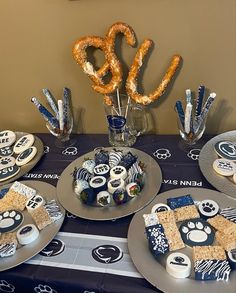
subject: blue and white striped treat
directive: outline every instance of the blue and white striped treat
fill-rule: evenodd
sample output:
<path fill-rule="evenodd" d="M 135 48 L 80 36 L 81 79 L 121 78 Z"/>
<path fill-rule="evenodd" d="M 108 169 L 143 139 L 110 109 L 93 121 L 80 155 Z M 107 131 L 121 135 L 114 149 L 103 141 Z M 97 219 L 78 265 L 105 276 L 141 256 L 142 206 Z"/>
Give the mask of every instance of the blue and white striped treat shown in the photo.
<path fill-rule="evenodd" d="M 37 108 L 41 114 L 42 116 L 45 120 L 51 127 L 55 129 L 59 128 L 59 123 L 57 119 L 40 103 L 37 99 L 36 97 L 32 97 L 31 100 Z"/>
<path fill-rule="evenodd" d="M 228 207 L 223 209 L 222 209 L 220 213 L 220 215 L 221 215 L 225 218 L 231 221 L 232 222 L 236 223 L 236 208 L 232 207 Z"/>
<path fill-rule="evenodd" d="M 91 179 L 91 175 L 88 171 L 87 169 L 83 168 L 79 167 L 81 168 L 75 168 L 75 169 L 72 175 L 73 175 L 74 179 L 74 181 L 78 180 L 82 180 L 89 181 Z"/>
<path fill-rule="evenodd" d="M 45 95 L 50 106 L 55 114 L 56 118 L 59 119 L 58 114 L 58 109 L 56 100 L 52 94 L 48 89 L 44 89 L 42 90 L 44 95 Z"/>
<path fill-rule="evenodd" d="M 109 164 L 110 168 L 112 168 L 118 165 L 123 155 L 123 151 L 119 150 L 115 150 L 115 149 L 109 152 Z"/>
<path fill-rule="evenodd" d="M 194 270 L 195 272 L 195 279 L 198 280 L 207 280 L 228 281 L 231 270 L 229 263 L 227 260 L 217 260 L 213 259 L 215 260 L 200 260 L 195 262 Z"/>

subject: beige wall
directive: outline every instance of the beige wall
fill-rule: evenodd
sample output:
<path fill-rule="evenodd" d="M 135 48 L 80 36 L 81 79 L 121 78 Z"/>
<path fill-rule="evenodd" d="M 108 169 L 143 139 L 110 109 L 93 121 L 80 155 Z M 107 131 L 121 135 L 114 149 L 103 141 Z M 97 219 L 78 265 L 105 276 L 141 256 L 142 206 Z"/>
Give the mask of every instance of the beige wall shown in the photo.
<path fill-rule="evenodd" d="M 149 93 L 158 85 L 169 63 L 171 56 L 175 53 L 179 53 L 183 58 L 183 64 L 171 87 L 161 99 L 147 108 L 150 113 L 150 131 L 162 134 L 177 133 L 175 114 L 173 109 L 176 99 L 183 97 L 186 88 L 191 88 L 194 92 L 202 82 L 211 90 L 217 92 L 217 101 L 212 109 L 208 122 L 207 133 L 219 133 L 236 128 L 236 36 L 235 32 L 236 6 L 236 0 L 80 0 L 74 1 L 64 0 L 0 0 L 0 92 L 1 106 L 0 129 L 8 129 L 32 132 L 47 132 L 44 122 L 30 101 L 31 96 L 36 96 L 46 105 L 45 97 L 41 94 L 41 89 L 47 87 L 54 93 L 57 98 L 61 97 L 63 87 L 67 85 L 72 91 L 74 111 L 78 117 L 77 132 L 92 133 L 106 133 L 106 128 L 101 95 L 93 91 L 90 80 L 72 58 L 71 49 L 76 39 L 88 35 L 97 35 L 104 36 L 109 26 L 117 21 L 124 21 L 133 27 L 139 44 L 147 37 L 152 39 L 155 44 L 142 79 L 144 92 Z M 137 49 L 130 48 L 123 39 L 122 44 L 122 58 L 125 65 L 130 65 Z M 94 55 L 98 60 L 98 65 L 102 63 L 103 58 L 101 53 Z"/>

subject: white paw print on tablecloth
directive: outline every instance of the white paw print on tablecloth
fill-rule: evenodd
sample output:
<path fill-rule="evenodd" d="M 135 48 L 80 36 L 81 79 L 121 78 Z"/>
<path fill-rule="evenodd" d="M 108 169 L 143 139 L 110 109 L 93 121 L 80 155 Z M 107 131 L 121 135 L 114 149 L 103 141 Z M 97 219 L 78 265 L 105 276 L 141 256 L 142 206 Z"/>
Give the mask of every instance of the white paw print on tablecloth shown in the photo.
<path fill-rule="evenodd" d="M 159 148 L 161 149 L 157 149 L 153 154 L 156 158 L 160 159 L 165 160 L 170 157 L 171 157 L 171 154 L 169 150 L 164 148 Z"/>
<path fill-rule="evenodd" d="M 38 293 L 57 293 L 57 291 L 56 291 L 52 288 L 50 286 L 46 285 L 39 284 L 38 286 L 34 288 L 34 291 Z"/>
<path fill-rule="evenodd" d="M 49 153 L 50 149 L 50 147 L 48 146 L 44 146 L 44 151 L 45 155 L 47 153 Z"/>
<path fill-rule="evenodd" d="M 62 151 L 62 154 L 65 155 L 73 155 L 73 156 L 77 155 L 78 151 L 77 147 L 68 147 Z"/>
<path fill-rule="evenodd" d="M 0 292 L 8 292 L 12 293 L 15 292 L 15 288 L 11 283 L 10 285 L 7 281 L 3 280 L 0 280 Z"/>
<path fill-rule="evenodd" d="M 194 160 L 198 160 L 199 159 L 200 149 L 193 149 L 189 151 L 187 155 L 190 159 Z"/>

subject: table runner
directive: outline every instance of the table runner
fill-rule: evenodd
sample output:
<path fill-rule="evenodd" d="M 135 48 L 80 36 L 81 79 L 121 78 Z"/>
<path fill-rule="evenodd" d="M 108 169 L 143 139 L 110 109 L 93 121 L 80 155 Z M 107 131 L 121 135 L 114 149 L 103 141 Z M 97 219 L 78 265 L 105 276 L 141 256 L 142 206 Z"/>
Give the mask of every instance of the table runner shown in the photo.
<path fill-rule="evenodd" d="M 128 252 L 127 239 L 128 228 L 133 215 L 128 216 L 117 220 L 100 222 L 82 219 L 67 212 L 65 219 L 60 231 L 49 245 L 40 253 L 25 263 L 1 273 L 0 278 L 0 292 L 21 292 L 60 293 L 64 292 L 91 293 L 152 293 L 161 291 L 155 288 L 142 277 L 134 266 Z M 176 135 L 145 135 L 138 138 L 136 143 L 133 147 L 145 152 L 154 158 L 162 169 L 163 181 L 159 193 L 175 188 L 190 187 L 197 187 L 214 189 L 203 176 L 198 166 L 198 158 L 201 148 L 212 136 L 204 136 L 198 145 L 186 150 L 182 148 L 180 137 Z M 84 135 L 72 135 L 74 142 L 73 146 L 62 148 L 56 147 L 54 137 L 48 134 L 36 134 L 44 142 L 44 156 L 36 166 L 19 180 L 40 180 L 56 186 L 61 173 L 72 161 L 96 148 L 109 146 L 107 135 L 98 134 Z"/>

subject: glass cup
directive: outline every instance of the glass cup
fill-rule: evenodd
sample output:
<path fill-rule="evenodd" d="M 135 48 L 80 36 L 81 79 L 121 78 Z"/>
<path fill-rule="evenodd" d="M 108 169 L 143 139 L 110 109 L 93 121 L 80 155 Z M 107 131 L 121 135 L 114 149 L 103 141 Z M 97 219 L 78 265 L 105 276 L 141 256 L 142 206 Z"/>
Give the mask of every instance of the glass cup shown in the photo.
<path fill-rule="evenodd" d="M 63 129 L 56 128 L 52 128 L 47 122 L 46 126 L 49 131 L 52 135 L 56 137 L 56 140 L 55 145 L 62 148 L 70 146 L 74 144 L 74 140 L 71 139 L 71 135 L 74 123 L 74 121 L 71 109 L 69 109 L 67 113 L 66 119 L 64 121 L 64 125 Z"/>
<path fill-rule="evenodd" d="M 108 124 L 108 136 L 110 145 L 118 147 L 123 147 L 121 146 L 129 147 L 133 145 L 136 141 L 137 136 L 145 132 L 147 126 L 147 122 L 144 108 L 141 105 L 131 102 L 129 98 L 128 100 L 127 95 L 120 94 L 119 97 L 119 103 L 117 103 L 117 97 L 112 96 L 112 101 L 111 105 L 104 104 L 105 112 Z"/>
<path fill-rule="evenodd" d="M 178 114 L 177 112 L 177 122 L 178 128 L 180 135 L 183 140 L 183 144 L 187 147 L 195 146 L 198 141 L 200 140 L 203 135 L 206 128 L 206 117 L 201 118 L 193 117 L 192 118 L 190 122 L 190 126 L 189 130 L 191 131 L 186 131 L 185 124 L 184 122 Z"/>

